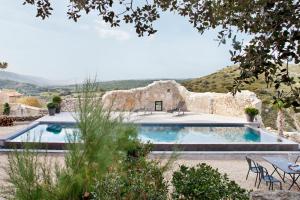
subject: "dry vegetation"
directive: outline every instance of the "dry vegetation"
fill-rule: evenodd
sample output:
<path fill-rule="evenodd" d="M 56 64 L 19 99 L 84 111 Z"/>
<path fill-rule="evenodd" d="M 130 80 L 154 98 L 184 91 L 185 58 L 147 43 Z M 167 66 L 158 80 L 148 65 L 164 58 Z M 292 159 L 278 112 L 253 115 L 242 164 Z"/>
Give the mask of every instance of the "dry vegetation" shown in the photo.
<path fill-rule="evenodd" d="M 28 96 L 30 97 L 21 97 L 21 98 L 17 100 L 17 103 L 25 104 L 26 105 L 40 108 L 42 107 L 42 103 L 41 102 L 38 98 L 34 97 L 32 97 Z"/>
<path fill-rule="evenodd" d="M 197 92 L 218 92 L 223 93 L 230 92 L 233 82 L 234 77 L 238 76 L 239 71 L 236 66 L 231 66 L 223 69 L 212 74 L 202 77 L 181 83 L 190 91 Z M 267 88 L 265 83 L 263 77 L 252 84 L 244 86 L 242 89 L 252 91 L 256 93 L 257 95 L 263 102 L 262 116 L 265 126 L 268 127 L 276 128 L 276 121 L 275 123 L 277 112 L 272 106 L 272 98 L 274 94 L 274 88 Z M 291 117 L 295 114 L 290 110 L 286 110 L 286 118 L 287 122 L 286 129 L 288 131 L 293 131 L 297 128 L 294 121 Z M 295 77 L 299 77 L 300 73 L 300 65 L 291 65 L 290 71 Z"/>

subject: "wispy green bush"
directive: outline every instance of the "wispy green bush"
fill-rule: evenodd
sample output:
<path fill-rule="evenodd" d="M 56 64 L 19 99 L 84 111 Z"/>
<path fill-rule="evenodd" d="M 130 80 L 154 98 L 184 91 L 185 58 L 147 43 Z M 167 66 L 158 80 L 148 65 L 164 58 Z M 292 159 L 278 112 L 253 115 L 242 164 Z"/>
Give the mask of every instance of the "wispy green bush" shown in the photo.
<path fill-rule="evenodd" d="M 22 152 L 16 150 L 8 155 L 8 166 L 7 170 L 9 178 L 7 180 L 8 186 L 3 188 L 1 192 L 3 197 L 6 199 L 34 200 L 45 199 L 52 199 L 54 194 L 52 192 L 55 186 L 54 182 L 56 177 L 51 175 L 51 163 L 49 159 L 45 155 L 39 156 L 36 150 L 30 150 L 28 145 Z"/>
<path fill-rule="evenodd" d="M 160 167 L 155 162 L 147 161 L 145 157 L 149 152 L 148 146 L 141 145 L 137 139 L 137 131 L 135 125 L 123 123 L 122 116 L 113 116 L 109 110 L 104 110 L 101 104 L 101 100 L 97 96 L 98 86 L 92 82 L 88 81 L 82 87 L 78 88 L 78 108 L 77 113 L 74 117 L 77 119 L 78 132 L 75 132 L 68 137 L 69 143 L 63 166 L 48 160 L 48 156 L 39 154 L 35 149 L 26 145 L 24 151 L 15 151 L 9 155 L 7 172 L 9 176 L 8 181 L 10 185 L 2 190 L 2 197 L 7 199 L 30 200 L 62 200 L 97 199 L 119 199 L 119 197 L 130 199 L 166 199 L 167 193 L 167 187 L 162 175 L 164 169 Z M 121 191 L 120 195 L 114 193 Z"/>
<path fill-rule="evenodd" d="M 77 115 L 75 116 L 80 132 L 77 137 L 69 138 L 70 142 L 69 148 L 70 152 L 66 156 L 65 163 L 65 167 L 60 173 L 58 182 L 59 184 L 59 193 L 62 199 L 79 199 L 84 196 L 89 197 L 92 190 L 92 186 L 95 180 L 100 180 L 107 173 L 110 168 L 117 166 L 126 155 L 129 149 L 134 148 L 137 132 L 135 126 L 122 123 L 122 116 L 113 117 L 109 111 L 103 109 L 101 103 L 101 99 L 96 96 L 98 89 L 98 85 L 88 82 L 79 89 L 80 96 L 78 96 L 78 105 Z M 83 145 L 79 145 L 81 141 Z"/>

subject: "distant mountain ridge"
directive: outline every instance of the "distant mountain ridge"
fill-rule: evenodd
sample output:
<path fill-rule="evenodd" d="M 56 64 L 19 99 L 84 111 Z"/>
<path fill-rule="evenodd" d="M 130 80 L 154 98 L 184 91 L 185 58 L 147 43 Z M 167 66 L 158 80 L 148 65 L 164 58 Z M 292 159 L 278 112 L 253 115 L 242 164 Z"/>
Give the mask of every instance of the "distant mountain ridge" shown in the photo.
<path fill-rule="evenodd" d="M 15 89 L 23 94 L 28 95 L 38 95 L 42 92 L 55 91 L 59 93 L 64 93 L 64 91 L 74 91 L 76 87 L 76 84 L 67 84 L 71 81 L 62 81 L 51 80 L 35 76 L 25 75 L 20 74 L 4 70 L 0 70 L 0 89 Z M 123 80 L 101 81 L 96 82 L 100 88 L 106 91 L 113 90 L 123 90 L 146 86 L 154 81 L 161 80 L 167 80 L 165 79 L 133 79 L 129 80 Z M 184 81 L 188 81 L 190 79 L 177 79 L 176 81 L 180 83 Z"/>
<path fill-rule="evenodd" d="M 97 82 L 98 86 L 102 89 L 106 91 L 115 90 L 126 90 L 134 88 L 143 87 L 148 85 L 155 81 L 162 80 L 170 80 L 168 79 L 130 79 L 128 80 L 119 80 L 105 81 L 101 81 Z M 182 84 L 183 81 L 187 81 L 191 79 L 176 79 L 174 80 Z M 74 85 L 70 85 L 68 86 L 64 86 L 67 87 L 74 87 Z"/>
<path fill-rule="evenodd" d="M 31 84 L 39 86 L 47 86 L 62 85 L 64 84 L 63 81 L 58 81 L 50 80 L 48 79 L 35 76 L 26 75 L 18 74 L 19 73 L 10 72 L 5 70 L 1 70 L 0 73 L 0 80 L 7 80 L 16 82 L 25 83 Z"/>
<path fill-rule="evenodd" d="M 3 81 L 7 80 L 12 81 L 17 83 L 14 84 L 21 83 L 25 83 L 35 85 L 41 87 L 52 87 L 54 86 L 63 88 L 74 87 L 75 85 L 75 81 L 65 80 L 60 81 L 58 80 L 51 80 L 44 78 L 36 76 L 26 75 L 16 73 L 7 71 L 5 70 L 1 70 L 0 73 L 0 78 L 1 84 L 4 88 L 5 85 Z M 97 81 L 97 82 L 101 88 L 105 90 L 122 89 L 130 89 L 132 88 L 145 86 L 157 80 L 168 80 L 166 79 L 131 79 L 127 80 L 121 80 L 101 81 Z M 186 81 L 190 79 L 178 79 L 175 81 L 179 82 Z M 12 82 L 8 85 L 12 86 Z"/>

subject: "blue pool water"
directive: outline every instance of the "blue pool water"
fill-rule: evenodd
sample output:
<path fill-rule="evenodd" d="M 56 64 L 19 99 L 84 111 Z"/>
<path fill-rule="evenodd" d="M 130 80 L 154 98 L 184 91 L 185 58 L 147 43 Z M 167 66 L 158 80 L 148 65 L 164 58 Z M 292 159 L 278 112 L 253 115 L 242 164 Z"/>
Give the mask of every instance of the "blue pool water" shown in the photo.
<path fill-rule="evenodd" d="M 272 142 L 277 142 L 276 136 L 274 137 L 260 133 L 248 127 L 225 127 L 207 126 L 187 125 L 189 126 L 181 125 L 140 125 L 138 128 L 138 138 L 143 142 L 149 141 L 152 143 L 175 143 L 190 144 L 213 143 L 252 143 L 263 142 L 267 143 Z M 64 143 L 68 141 L 68 137 L 78 133 L 78 129 L 71 124 L 60 124 L 56 125 L 50 124 L 40 124 L 12 139 L 13 142 L 31 142 L 54 143 Z"/>

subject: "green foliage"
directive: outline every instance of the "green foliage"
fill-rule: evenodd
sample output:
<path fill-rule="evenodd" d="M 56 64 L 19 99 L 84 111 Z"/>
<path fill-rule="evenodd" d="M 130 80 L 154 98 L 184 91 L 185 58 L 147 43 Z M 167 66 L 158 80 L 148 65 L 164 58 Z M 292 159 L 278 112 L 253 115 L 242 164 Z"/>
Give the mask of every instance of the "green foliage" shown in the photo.
<path fill-rule="evenodd" d="M 8 65 L 8 63 L 6 62 L 0 62 L 0 68 L 2 69 L 6 69 Z"/>
<path fill-rule="evenodd" d="M 228 179 L 227 174 L 223 175 L 218 172 L 218 170 L 214 169 L 210 166 L 203 163 L 193 167 L 189 168 L 183 165 L 181 166 L 179 170 L 174 172 L 173 176 L 172 183 L 174 187 L 174 191 L 172 195 L 173 199 L 182 199 L 180 200 L 189 199 L 218 200 L 225 199 L 244 200 L 249 199 L 249 195 L 247 191 L 239 187 L 235 182 Z"/>
<path fill-rule="evenodd" d="M 49 109 L 53 109 L 56 108 L 56 103 L 50 102 L 47 104 L 47 108 Z"/>
<path fill-rule="evenodd" d="M 10 105 L 7 103 L 5 103 L 3 107 L 3 115 L 9 115 L 10 113 Z"/>
<path fill-rule="evenodd" d="M 119 168 L 114 168 L 101 180 L 96 182 L 93 194 L 93 199 L 102 199 L 106 200 L 115 199 L 133 199 L 131 200 L 140 199 L 167 200 L 168 191 L 167 184 L 163 177 L 164 167 L 160 167 L 158 162 L 152 161 L 148 161 L 146 157 L 149 151 L 150 146 L 138 145 L 136 148 L 131 150 L 126 160 L 123 160 Z"/>
<path fill-rule="evenodd" d="M 288 108 L 289 107 L 284 101 L 280 99 L 276 99 L 273 103 L 273 105 L 277 110 L 281 110 L 285 108 Z"/>
<path fill-rule="evenodd" d="M 231 66 L 222 69 L 212 74 L 191 80 L 185 81 L 181 84 L 184 86 L 190 91 L 197 92 L 218 92 L 225 93 L 229 92 L 232 88 L 233 79 L 239 75 L 238 66 Z M 277 116 L 277 111 L 273 105 L 274 99 L 273 101 L 273 96 L 276 92 L 273 88 L 265 86 L 264 82 L 258 81 L 250 85 L 247 84 L 241 87 L 242 90 L 249 90 L 255 93 L 262 101 L 262 107 L 261 114 L 263 122 L 266 127 L 271 127 L 276 129 L 276 124 L 275 120 Z M 289 65 L 289 71 L 295 75 L 295 77 L 300 77 L 300 65 Z M 286 128 L 287 131 L 295 131 L 293 119 L 286 120 L 287 124 Z M 204 85 L 203 83 L 206 81 L 210 82 L 213 80 L 212 76 L 216 76 L 215 81 L 216 79 L 216 87 L 213 89 L 212 84 Z M 264 78 L 263 76 L 259 76 L 259 80 L 263 80 Z M 226 76 L 226 78 L 223 77 Z"/>
<path fill-rule="evenodd" d="M 298 43 L 300 37 L 299 31 L 300 5 L 299 1 L 290 0 L 280 1 L 257 0 L 231 1 L 222 0 L 218 1 L 210 0 L 205 1 L 185 0 L 159 0 L 150 2 L 146 1 L 141 3 L 136 3 L 139 1 L 116 1 L 95 0 L 93 1 L 70 1 L 70 8 L 67 13 L 68 17 L 76 22 L 84 13 L 88 14 L 93 10 L 97 11 L 104 21 L 114 27 L 120 26 L 123 22 L 133 24 L 139 37 L 140 36 L 155 34 L 157 30 L 153 26 L 156 20 L 160 18 L 160 12 L 170 11 L 184 17 L 187 17 L 192 26 L 201 34 L 210 29 L 220 28 L 216 38 L 220 44 L 225 44 L 227 40 L 231 41 L 232 48 L 229 52 L 231 56 L 231 61 L 239 65 L 240 72 L 238 77 L 235 78 L 231 86 L 233 93 L 240 91 L 241 86 L 252 84 L 260 80 L 259 76 L 265 77 L 263 79 L 267 86 L 272 86 L 278 93 L 278 95 L 272 94 L 276 98 L 281 98 L 286 103 L 288 107 L 300 107 L 300 94 L 299 81 L 292 77 L 289 71 L 288 63 L 294 63 L 298 64 L 300 61 L 300 49 Z M 37 5 L 37 12 L 36 16 L 44 19 L 50 16 L 53 10 L 50 0 L 24 0 L 24 4 Z M 244 43 L 242 36 L 251 34 L 250 42 Z M 282 89 L 283 85 L 288 91 Z M 97 9 L 101 6 L 101 10 Z"/>
<path fill-rule="evenodd" d="M 59 185 L 59 192 L 62 199 L 76 199 L 82 197 L 84 194 L 89 196 L 92 190 L 92 186 L 95 180 L 99 180 L 108 172 L 109 168 L 115 165 L 118 165 L 119 161 L 126 156 L 126 152 L 135 145 L 135 140 L 137 133 L 135 126 L 122 123 L 122 117 L 113 118 L 109 111 L 104 110 L 101 105 L 101 99 L 97 97 L 97 92 L 99 88 L 94 84 L 88 81 L 88 82 L 78 89 L 81 95 L 78 98 L 78 104 L 79 104 L 76 117 L 80 134 L 77 136 L 69 138 L 70 142 L 69 149 L 71 150 L 69 154 L 66 155 L 66 164 L 65 169 L 60 172 Z M 84 145 L 77 145 L 80 140 Z"/>
<path fill-rule="evenodd" d="M 151 161 L 147 161 L 146 156 L 149 153 L 151 146 L 140 144 L 136 139 L 137 132 L 136 127 L 130 124 L 124 124 L 121 117 L 112 116 L 109 111 L 103 109 L 101 105 L 101 100 L 97 95 L 98 87 L 89 81 L 77 90 L 81 94 L 78 98 L 78 114 L 74 116 L 77 120 L 78 131 L 71 132 L 68 138 L 69 141 L 68 150 L 65 155 L 65 162 L 63 166 L 59 165 L 54 162 L 48 161 L 49 157 L 37 154 L 37 151 L 26 145 L 23 152 L 16 151 L 9 156 L 9 166 L 7 170 L 12 187 L 8 187 L 1 195 L 8 199 L 29 200 L 61 200 L 98 199 L 98 197 L 109 199 L 118 199 L 119 195 L 127 199 L 140 199 L 137 197 L 150 197 L 146 199 L 166 199 L 167 191 L 167 187 L 162 175 L 164 170 L 159 167 L 157 163 Z M 114 185 L 123 193 L 121 194 L 115 194 Z M 113 185 L 106 185 L 109 183 Z"/>
<path fill-rule="evenodd" d="M 246 109 L 245 107 L 245 113 L 249 115 L 249 116 L 253 116 L 253 117 L 259 114 L 259 110 L 255 108 L 251 107 L 247 107 Z"/>
<path fill-rule="evenodd" d="M 36 150 L 31 150 L 32 146 L 27 146 L 25 150 L 21 152 L 16 150 L 13 152 L 8 154 L 8 166 L 7 171 L 9 176 L 8 181 L 12 186 L 7 188 L 2 192 L 2 196 L 6 199 L 26 200 L 30 200 L 55 199 L 52 191 L 54 186 L 53 181 L 56 179 L 52 177 L 51 168 L 51 162 L 46 157 L 42 158 L 43 156 L 39 157 Z"/>
<path fill-rule="evenodd" d="M 52 98 L 52 102 L 55 103 L 59 104 L 63 101 L 62 100 L 60 96 L 55 96 Z"/>

